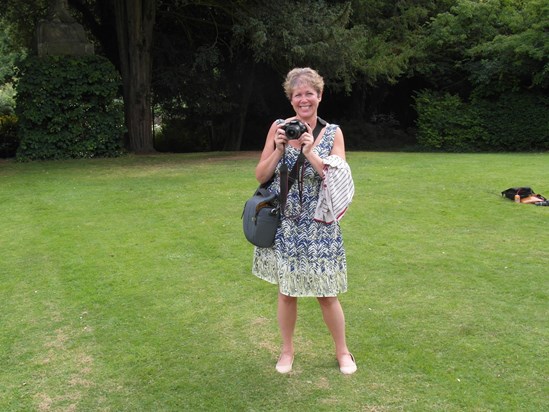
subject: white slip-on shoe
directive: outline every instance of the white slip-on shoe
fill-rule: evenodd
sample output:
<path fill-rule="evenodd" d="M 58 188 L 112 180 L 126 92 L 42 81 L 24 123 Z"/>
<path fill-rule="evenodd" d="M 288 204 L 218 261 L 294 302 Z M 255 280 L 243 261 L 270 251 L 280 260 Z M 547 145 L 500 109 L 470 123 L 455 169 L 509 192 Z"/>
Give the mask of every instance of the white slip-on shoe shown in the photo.
<path fill-rule="evenodd" d="M 293 355 L 291 361 L 289 364 L 280 365 L 280 357 L 279 360 L 277 363 L 275 368 L 278 373 L 283 374 L 289 373 L 292 369 L 294 359 Z"/>
<path fill-rule="evenodd" d="M 350 375 L 356 372 L 357 371 L 357 367 L 356 362 L 354 357 L 350 352 L 349 355 L 351 358 L 353 362 L 352 365 L 340 366 L 340 368 L 339 368 L 341 373 L 346 375 Z"/>

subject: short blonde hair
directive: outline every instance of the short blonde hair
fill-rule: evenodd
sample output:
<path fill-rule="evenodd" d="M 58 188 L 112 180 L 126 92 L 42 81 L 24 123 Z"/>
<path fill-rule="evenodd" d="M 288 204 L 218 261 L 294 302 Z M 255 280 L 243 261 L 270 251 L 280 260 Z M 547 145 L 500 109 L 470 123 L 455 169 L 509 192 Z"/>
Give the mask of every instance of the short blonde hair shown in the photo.
<path fill-rule="evenodd" d="M 316 70 L 307 67 L 305 68 L 294 68 L 287 74 L 286 79 L 283 85 L 286 94 L 289 100 L 291 100 L 293 91 L 298 87 L 302 85 L 308 85 L 312 87 L 320 96 L 323 92 L 324 82 L 322 76 L 320 76 Z"/>

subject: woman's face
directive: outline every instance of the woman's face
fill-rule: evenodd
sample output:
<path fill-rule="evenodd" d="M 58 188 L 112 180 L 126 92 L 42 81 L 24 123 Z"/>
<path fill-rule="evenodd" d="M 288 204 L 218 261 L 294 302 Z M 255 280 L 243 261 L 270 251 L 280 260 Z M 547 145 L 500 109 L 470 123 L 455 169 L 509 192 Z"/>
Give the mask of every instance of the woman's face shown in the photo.
<path fill-rule="evenodd" d="M 291 104 L 297 116 L 304 119 L 309 118 L 316 115 L 319 104 L 321 100 L 321 96 L 314 88 L 309 85 L 305 84 L 301 84 L 293 90 L 291 100 Z"/>

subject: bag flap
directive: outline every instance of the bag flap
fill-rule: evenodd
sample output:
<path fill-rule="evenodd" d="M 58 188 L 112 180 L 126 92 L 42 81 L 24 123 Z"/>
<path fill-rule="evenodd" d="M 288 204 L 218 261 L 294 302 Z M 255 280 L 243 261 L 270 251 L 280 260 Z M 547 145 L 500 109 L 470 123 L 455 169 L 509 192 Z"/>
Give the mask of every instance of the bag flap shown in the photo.
<path fill-rule="evenodd" d="M 254 194 L 254 196 L 259 196 L 263 198 L 262 202 L 266 202 L 267 203 L 273 201 L 277 196 L 276 194 L 272 192 L 268 189 L 263 187 L 259 187 Z"/>

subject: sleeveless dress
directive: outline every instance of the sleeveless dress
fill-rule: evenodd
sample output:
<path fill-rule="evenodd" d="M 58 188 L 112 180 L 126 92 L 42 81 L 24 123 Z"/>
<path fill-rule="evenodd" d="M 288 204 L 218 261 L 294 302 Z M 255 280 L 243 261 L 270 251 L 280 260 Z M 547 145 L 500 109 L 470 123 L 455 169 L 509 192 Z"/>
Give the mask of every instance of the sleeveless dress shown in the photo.
<path fill-rule="evenodd" d="M 281 219 L 281 224 L 277 230 L 273 247 L 267 248 L 255 247 L 252 273 L 259 278 L 274 284 L 278 284 L 281 293 L 288 296 L 299 297 L 307 296 L 320 297 L 334 296 L 347 291 L 347 269 L 345 252 L 340 227 L 337 221 L 328 224 L 313 220 L 322 182 L 321 178 L 307 160 L 305 159 L 302 196 L 302 202 L 300 202 L 298 182 L 294 182 L 287 197 L 285 212 Z M 333 146 L 337 125 L 328 123 L 320 141 L 312 150 L 323 159 L 329 156 Z M 291 170 L 298 157 L 300 151 L 288 145 L 285 154 L 288 170 Z M 275 179 L 269 188 L 278 194 L 280 188 L 279 168 L 284 159 L 280 159 L 275 172 Z"/>

